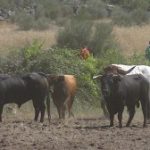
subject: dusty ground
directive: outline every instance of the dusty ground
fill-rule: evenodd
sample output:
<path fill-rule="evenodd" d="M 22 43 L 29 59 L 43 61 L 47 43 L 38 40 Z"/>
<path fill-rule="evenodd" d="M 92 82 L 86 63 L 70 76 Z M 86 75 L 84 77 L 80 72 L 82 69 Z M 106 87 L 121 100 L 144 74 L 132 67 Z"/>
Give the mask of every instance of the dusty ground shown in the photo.
<path fill-rule="evenodd" d="M 60 121 L 56 119 L 52 119 L 50 126 L 46 120 L 44 124 L 32 122 L 31 120 L 27 120 L 23 121 L 20 120 L 16 121 L 13 117 L 11 120 L 5 119 L 3 123 L 0 124 L 0 149 L 3 150 L 61 150 L 92 150 L 100 149 L 111 150 L 135 150 L 133 149 L 140 150 L 150 150 L 150 123 L 147 128 L 142 128 L 142 120 L 136 121 L 138 120 L 133 120 L 132 125 L 130 128 L 124 127 L 120 130 L 117 126 L 117 121 L 115 127 L 110 128 L 108 127 L 109 121 L 101 117 L 101 118 L 79 118 L 68 120 L 64 122 L 60 122 Z M 125 121 L 124 124 L 125 126 Z"/>

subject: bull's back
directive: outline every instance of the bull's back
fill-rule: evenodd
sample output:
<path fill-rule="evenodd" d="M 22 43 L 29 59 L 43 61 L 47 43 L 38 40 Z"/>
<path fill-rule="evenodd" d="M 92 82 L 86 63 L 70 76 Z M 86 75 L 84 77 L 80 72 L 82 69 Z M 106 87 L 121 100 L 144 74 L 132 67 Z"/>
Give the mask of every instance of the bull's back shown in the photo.
<path fill-rule="evenodd" d="M 142 95 L 145 94 L 145 91 L 146 93 L 149 87 L 149 84 L 147 79 L 142 75 L 138 74 L 134 74 L 136 75 L 129 75 L 125 76 L 120 85 L 122 87 L 119 87 L 123 90 L 121 91 L 126 91 L 126 95 L 129 97 L 140 97 L 141 95 L 142 93 Z"/>
<path fill-rule="evenodd" d="M 74 95 L 76 91 L 77 87 L 76 77 L 75 79 L 74 75 L 64 75 L 64 78 L 67 90 L 71 95 Z"/>

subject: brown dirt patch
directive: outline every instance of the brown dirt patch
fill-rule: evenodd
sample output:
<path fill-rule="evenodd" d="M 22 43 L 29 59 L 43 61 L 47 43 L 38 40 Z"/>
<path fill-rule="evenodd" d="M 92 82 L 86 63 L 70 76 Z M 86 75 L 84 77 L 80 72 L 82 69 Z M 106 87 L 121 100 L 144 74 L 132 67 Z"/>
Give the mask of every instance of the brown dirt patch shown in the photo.
<path fill-rule="evenodd" d="M 108 127 L 109 121 L 103 118 L 87 118 L 66 120 L 65 122 L 61 122 L 56 119 L 52 119 L 50 126 L 47 121 L 43 124 L 32 122 L 28 120 L 24 121 L 12 121 L 13 117 L 11 120 L 6 120 L 0 124 L 0 146 L 1 150 L 51 150 L 49 149 L 58 150 L 60 149 L 65 150 L 76 150 L 74 149 L 83 150 L 94 150 L 98 149 L 113 150 L 117 149 L 124 150 L 132 150 L 136 149 L 147 150 L 150 148 L 150 123 L 147 128 L 142 128 L 142 121 L 133 120 L 132 126 L 128 128 L 124 126 L 121 130 L 117 126 L 110 128 Z"/>

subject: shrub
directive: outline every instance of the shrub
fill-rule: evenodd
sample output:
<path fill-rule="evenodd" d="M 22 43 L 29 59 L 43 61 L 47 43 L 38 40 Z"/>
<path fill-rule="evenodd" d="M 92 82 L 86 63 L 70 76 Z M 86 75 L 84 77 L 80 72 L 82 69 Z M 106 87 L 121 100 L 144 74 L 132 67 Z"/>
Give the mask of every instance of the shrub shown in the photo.
<path fill-rule="evenodd" d="M 39 13 L 40 9 L 39 11 L 38 9 L 35 15 L 31 14 L 28 13 L 23 10 L 19 10 L 15 13 L 17 14 L 11 17 L 11 21 L 17 23 L 20 29 L 23 30 L 31 30 L 29 29 L 42 30 L 47 29 L 49 26 L 49 20 L 42 15 L 42 12 Z"/>
<path fill-rule="evenodd" d="M 97 24 L 95 27 L 95 31 L 94 29 L 93 35 L 90 42 L 90 47 L 94 55 L 94 56 L 98 57 L 104 52 L 108 49 L 111 48 L 113 49 L 115 45 L 114 46 L 114 42 L 112 36 L 112 29 L 113 29 L 111 24 L 107 23 L 99 23 L 101 24 Z"/>
<path fill-rule="evenodd" d="M 138 53 L 137 52 L 135 53 L 130 57 L 127 59 L 127 61 L 129 64 L 133 64 L 140 65 L 142 64 L 150 66 L 148 65 L 150 65 L 150 61 L 147 59 L 146 59 L 144 54 Z"/>
<path fill-rule="evenodd" d="M 106 4 L 101 0 L 96 1 L 98 0 L 91 0 L 93 1 L 88 1 L 87 4 L 87 9 L 84 11 L 87 11 L 93 19 L 97 19 L 107 17 L 108 15 L 108 13 L 106 9 Z"/>
<path fill-rule="evenodd" d="M 78 49 L 89 43 L 92 30 L 91 29 L 92 25 L 91 22 L 86 21 L 82 22 L 75 21 L 71 21 L 71 23 L 67 24 L 64 29 L 59 32 L 57 42 L 59 47 L 65 47 L 73 49 Z"/>
<path fill-rule="evenodd" d="M 81 22 L 76 21 L 72 21 L 69 25 L 68 23 L 63 30 L 59 32 L 57 41 L 58 45 L 56 46 L 64 48 L 65 47 L 73 49 L 79 49 L 85 46 L 89 47 L 94 55 L 95 56 L 99 57 L 100 56 L 102 52 L 106 51 L 107 49 L 116 47 L 116 46 L 112 37 L 112 25 L 108 23 L 102 23 L 94 25 L 90 22 L 85 21 Z"/>
<path fill-rule="evenodd" d="M 113 23 L 118 25 L 129 26 L 133 24 L 133 19 L 130 13 L 125 11 L 122 9 L 118 7 L 119 8 L 114 9 L 112 13 L 112 17 Z"/>
<path fill-rule="evenodd" d="M 2 73 L 11 74 L 17 74 L 24 71 L 24 67 L 22 65 L 22 57 L 19 52 L 20 51 L 11 51 L 7 56 L 3 57 L 0 58 L 1 59 L 0 64 L 0 68 L 1 68 L 0 72 Z"/>
<path fill-rule="evenodd" d="M 43 17 L 40 18 L 33 22 L 32 27 L 32 29 L 39 30 L 45 30 L 49 28 L 49 20 L 47 18 Z"/>
<path fill-rule="evenodd" d="M 85 101 L 93 103 L 97 103 L 99 98 L 99 94 L 97 84 L 93 81 L 92 77 L 96 72 L 96 68 L 97 60 L 92 57 L 92 56 L 85 61 L 81 59 L 80 60 L 79 54 L 78 52 L 70 49 L 62 49 L 57 48 L 53 49 L 50 49 L 46 51 L 41 52 L 35 59 L 29 62 L 26 70 L 38 72 L 42 72 L 54 74 L 60 75 L 58 74 L 72 74 L 76 76 L 78 83 L 78 89 L 77 98 L 79 102 Z"/>
<path fill-rule="evenodd" d="M 149 17 L 147 12 L 144 10 L 140 9 L 136 9 L 131 12 L 132 19 L 133 17 L 133 22 L 138 25 L 145 23 L 149 21 Z"/>
<path fill-rule="evenodd" d="M 34 60 L 40 53 L 41 49 L 43 45 L 44 44 L 38 41 L 39 40 L 34 40 L 32 43 L 22 49 L 20 52 L 22 54 L 24 65 L 27 65 L 28 62 Z"/>
<path fill-rule="evenodd" d="M 15 16 L 11 16 L 14 18 L 12 18 L 13 22 L 15 22 L 19 25 L 20 29 L 24 30 L 28 30 L 32 28 L 33 26 L 34 21 L 34 17 L 30 15 L 25 13 L 24 11 L 19 11 L 21 12 L 18 11 Z"/>
<path fill-rule="evenodd" d="M 128 63 L 126 58 L 122 55 L 120 50 L 116 49 L 108 49 L 107 51 L 100 56 L 97 60 L 97 64 L 96 68 L 99 68 L 95 71 L 98 71 L 98 73 L 103 71 L 103 67 L 104 67 L 110 64 L 126 64 Z"/>
<path fill-rule="evenodd" d="M 145 23 L 147 23 L 149 20 L 149 16 L 147 11 L 143 9 L 139 8 L 128 11 L 124 9 L 122 9 L 118 7 L 119 8 L 114 9 L 113 13 L 112 14 L 112 19 L 114 24 L 121 25 L 125 26 L 138 25 Z"/>

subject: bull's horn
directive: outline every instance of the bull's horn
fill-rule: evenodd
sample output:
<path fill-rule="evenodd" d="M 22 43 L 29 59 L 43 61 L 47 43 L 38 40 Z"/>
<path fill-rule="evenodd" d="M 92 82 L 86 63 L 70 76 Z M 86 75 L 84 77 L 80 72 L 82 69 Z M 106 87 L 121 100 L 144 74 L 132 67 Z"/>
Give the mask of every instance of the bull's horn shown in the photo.
<path fill-rule="evenodd" d="M 117 77 L 119 75 L 113 74 L 113 77 Z"/>
<path fill-rule="evenodd" d="M 94 79 L 101 77 L 103 75 L 95 75 L 97 76 L 93 76 L 93 80 Z"/>
<path fill-rule="evenodd" d="M 118 69 L 118 73 L 124 75 L 125 75 L 131 72 L 136 66 L 133 66 L 133 67 L 126 71 L 122 70 L 123 69 Z"/>

